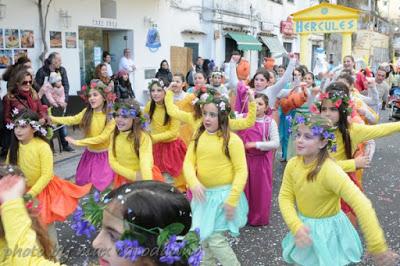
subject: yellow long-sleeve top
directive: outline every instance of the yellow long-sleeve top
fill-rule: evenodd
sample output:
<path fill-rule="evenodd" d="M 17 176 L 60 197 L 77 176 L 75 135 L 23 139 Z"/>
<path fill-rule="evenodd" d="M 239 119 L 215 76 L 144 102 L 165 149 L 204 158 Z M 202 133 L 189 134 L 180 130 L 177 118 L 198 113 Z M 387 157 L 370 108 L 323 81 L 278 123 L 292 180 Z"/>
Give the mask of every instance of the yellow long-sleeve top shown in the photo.
<path fill-rule="evenodd" d="M 196 96 L 192 93 L 188 93 L 183 99 L 175 102 L 176 105 L 180 110 L 194 114 L 194 108 L 192 102 Z M 179 130 L 180 134 L 180 136 L 187 145 L 189 144 L 191 139 L 193 135 L 193 128 L 190 124 L 182 123 Z"/>
<path fill-rule="evenodd" d="M 76 141 L 76 146 L 87 146 L 89 150 L 97 151 L 108 150 L 110 136 L 113 131 L 115 127 L 115 121 L 111 120 L 106 123 L 107 116 L 101 111 L 99 112 L 93 112 L 92 118 L 89 131 L 85 138 Z M 52 122 L 59 124 L 70 125 L 76 125 L 80 123 L 86 111 L 86 108 L 78 114 L 74 116 L 58 117 L 50 116 Z"/>
<path fill-rule="evenodd" d="M 115 157 L 113 151 L 113 137 L 111 140 L 108 152 L 109 162 L 112 169 L 118 174 L 132 181 L 136 181 L 137 173 L 140 172 L 143 180 L 152 180 L 153 155 L 152 152 L 152 144 L 150 136 L 146 133 L 141 134 L 139 150 L 139 158 L 136 154 L 134 148 L 134 144 L 133 140 L 128 139 L 129 132 L 120 132 L 115 139 Z"/>
<path fill-rule="evenodd" d="M 367 125 L 355 123 L 351 123 L 349 129 L 350 136 L 352 149 L 352 155 L 357 147 L 357 145 L 365 141 L 382 137 L 395 133 L 400 131 L 400 122 L 394 122 L 392 123 L 387 123 L 375 125 Z M 337 143 L 337 152 L 331 152 L 330 156 L 335 159 L 345 172 L 353 172 L 356 170 L 355 159 L 347 159 L 342 135 L 338 129 L 336 129 L 335 134 L 336 139 Z"/>
<path fill-rule="evenodd" d="M 39 138 L 35 137 L 26 144 L 19 143 L 18 153 L 17 164 L 21 169 L 25 176 L 27 181 L 26 185 L 31 188 L 27 192 L 34 197 L 38 195 L 48 184 L 52 179 L 54 175 L 53 170 L 53 154 L 50 147 L 46 142 Z M 7 163 L 9 161 L 7 158 Z"/>
<path fill-rule="evenodd" d="M 340 198 L 343 198 L 352 208 L 356 214 L 366 241 L 368 251 L 372 253 L 379 253 L 387 250 L 384 234 L 380 226 L 374 210 L 371 203 L 355 184 L 350 180 L 345 172 L 331 159 L 327 159 L 322 166 L 314 181 L 307 181 L 307 175 L 315 166 L 315 162 L 305 165 L 302 156 L 296 156 L 288 162 L 284 172 L 283 179 L 279 195 L 279 202 L 280 210 L 285 221 L 293 235 L 304 225 L 298 216 L 296 209 L 304 216 L 312 218 L 324 218 L 333 216 L 339 213 L 340 209 Z"/>
<path fill-rule="evenodd" d="M 4 202 L 1 206 L 1 218 L 5 234 L 5 238 L 0 238 L 0 266 L 19 266 L 23 265 L 30 266 L 30 265 L 34 266 L 41 265 L 41 266 L 60 265 L 61 264 L 47 260 L 41 256 L 41 248 L 37 241 L 36 232 L 31 228 L 32 222 L 26 210 L 23 198 L 16 199 Z"/>
<path fill-rule="evenodd" d="M 191 112 L 187 112 L 180 110 L 178 106 L 173 103 L 173 93 L 168 90 L 165 99 L 165 104 L 167 111 L 170 116 L 190 125 L 194 129 L 192 130 L 197 130 L 201 125 L 203 121 L 202 117 L 197 119 L 193 116 L 195 115 Z M 255 124 L 256 118 L 256 102 L 250 102 L 249 107 L 249 112 L 245 118 L 233 119 L 229 119 L 229 125 L 230 129 L 234 131 L 243 130 L 251 127 Z"/>
<path fill-rule="evenodd" d="M 152 119 L 150 123 L 151 136 L 153 144 L 160 142 L 170 142 L 176 140 L 179 135 L 180 121 L 170 116 L 170 121 L 164 126 L 164 119 L 166 111 L 165 106 L 160 104 L 156 104 Z M 145 114 L 149 114 L 150 106 L 151 102 L 148 102 L 144 110 Z"/>
<path fill-rule="evenodd" d="M 225 202 L 233 206 L 237 206 L 240 195 L 243 191 L 246 183 L 248 174 L 244 146 L 242 140 L 234 133 L 230 133 L 230 139 L 228 145 L 230 159 L 225 155 L 223 147 L 223 138 L 219 132 L 212 134 L 206 131 L 199 137 L 196 153 L 194 150 L 194 141 L 191 141 L 184 161 L 183 170 L 186 179 L 191 189 L 200 183 L 207 188 L 211 188 L 225 185 L 232 184 L 232 188 L 229 196 Z"/>

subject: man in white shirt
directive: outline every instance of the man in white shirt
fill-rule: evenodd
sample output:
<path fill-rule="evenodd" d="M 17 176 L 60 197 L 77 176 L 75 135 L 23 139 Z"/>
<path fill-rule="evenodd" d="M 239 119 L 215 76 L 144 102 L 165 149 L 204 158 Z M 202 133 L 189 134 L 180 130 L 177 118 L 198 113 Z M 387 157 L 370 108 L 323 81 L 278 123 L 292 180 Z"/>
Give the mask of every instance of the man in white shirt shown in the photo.
<path fill-rule="evenodd" d="M 131 50 L 127 48 L 125 48 L 124 51 L 124 55 L 125 56 L 121 57 L 119 64 L 119 72 L 120 70 L 124 70 L 127 71 L 129 73 L 129 77 L 131 84 L 135 84 L 133 83 L 134 77 L 133 79 L 133 74 L 136 69 L 135 64 L 134 66 L 133 61 L 131 58 Z"/>

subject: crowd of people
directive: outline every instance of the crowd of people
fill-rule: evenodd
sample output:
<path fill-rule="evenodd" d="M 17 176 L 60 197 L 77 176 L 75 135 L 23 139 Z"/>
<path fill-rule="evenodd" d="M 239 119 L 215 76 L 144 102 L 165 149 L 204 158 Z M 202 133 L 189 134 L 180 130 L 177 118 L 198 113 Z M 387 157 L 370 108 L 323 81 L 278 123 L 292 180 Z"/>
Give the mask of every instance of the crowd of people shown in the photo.
<path fill-rule="evenodd" d="M 1 237 L 0 264 L 9 265 L 59 265 L 53 251 L 59 244 L 53 222 L 62 222 L 72 215 L 72 227 L 78 235 L 92 236 L 100 228 L 92 246 L 99 252 L 100 265 L 241 265 L 225 235 L 238 236 L 243 226 L 267 226 L 270 222 L 275 158 L 286 164 L 278 198 L 280 210 L 289 231 L 282 241 L 283 258 L 286 263 L 298 265 L 345 265 L 360 262 L 364 253 L 358 230 L 364 235 L 367 249 L 378 265 L 395 265 L 399 257 L 388 245 L 371 202 L 363 192 L 362 175 L 373 159 L 376 146 L 374 140 L 400 131 L 400 122 L 378 124 L 380 112 L 388 103 L 392 88 L 399 86 L 400 78 L 395 66 L 381 64 L 374 73 L 368 68 L 358 69 L 352 55 L 345 56 L 342 64 L 315 74 L 299 62 L 293 53 L 288 54 L 289 64 L 277 66 L 268 61 L 250 78 L 250 65 L 240 52 L 234 52 L 222 72 L 212 61 L 199 57 L 189 73 L 172 73 L 166 60 L 161 61 L 159 70 L 148 85 L 150 99 L 146 104 L 137 101 L 132 87 L 135 69 L 129 49 L 125 49 L 116 72 L 110 66 L 111 55 L 104 51 L 102 63 L 96 66 L 93 79 L 81 88 L 80 95 L 87 106 L 74 116 L 65 116 L 69 92 L 68 78 L 58 53 L 51 53 L 35 76 L 29 58 L 22 57 L 2 75 L 7 83 L 7 93 L 3 99 L 3 118 L 2 147 L 7 163 L 0 168 Z M 74 183 L 55 176 L 53 170 L 53 153 L 48 144 L 52 129 L 65 124 L 60 131 L 63 149 L 70 152 L 75 145 L 85 147 L 76 171 Z M 84 134 L 82 140 L 69 136 L 65 126 L 78 125 Z M 42 251 L 23 256 L 14 251 L 19 248 Z M 84 199 L 79 207 L 79 200 L 90 193 L 89 200 Z"/>

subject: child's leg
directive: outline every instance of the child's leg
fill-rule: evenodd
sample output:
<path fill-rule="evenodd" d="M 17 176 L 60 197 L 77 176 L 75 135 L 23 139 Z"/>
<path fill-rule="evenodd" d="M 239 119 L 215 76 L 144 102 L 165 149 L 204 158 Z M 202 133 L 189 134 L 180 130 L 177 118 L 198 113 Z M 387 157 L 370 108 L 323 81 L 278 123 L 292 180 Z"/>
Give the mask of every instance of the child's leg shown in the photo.
<path fill-rule="evenodd" d="M 223 265 L 236 266 L 240 266 L 240 263 L 237 258 L 234 252 L 230 246 L 225 236 L 221 233 L 214 233 L 205 240 L 203 245 L 205 248 L 205 254 L 202 265 L 210 265 L 215 266 L 215 260 L 216 260 Z"/>
<path fill-rule="evenodd" d="M 55 254 L 59 253 L 58 252 L 58 246 L 59 248 L 58 242 L 58 238 L 55 224 L 53 222 L 51 225 L 50 223 L 47 227 L 48 234 L 50 239 L 53 244 Z"/>
<path fill-rule="evenodd" d="M 182 170 L 182 172 L 179 176 L 175 177 L 174 184 L 175 187 L 179 189 L 179 191 L 184 192 L 182 193 L 186 192 L 186 183 L 185 178 L 183 172 Z"/>

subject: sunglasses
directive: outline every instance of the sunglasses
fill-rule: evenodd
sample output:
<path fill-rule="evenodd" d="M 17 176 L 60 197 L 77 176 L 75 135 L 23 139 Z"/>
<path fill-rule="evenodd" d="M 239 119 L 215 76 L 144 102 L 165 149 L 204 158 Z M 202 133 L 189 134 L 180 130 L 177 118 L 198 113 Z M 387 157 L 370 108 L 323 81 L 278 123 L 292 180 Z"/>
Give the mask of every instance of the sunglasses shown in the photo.
<path fill-rule="evenodd" d="M 32 80 L 28 81 L 24 81 L 23 80 L 22 85 L 32 85 Z"/>

